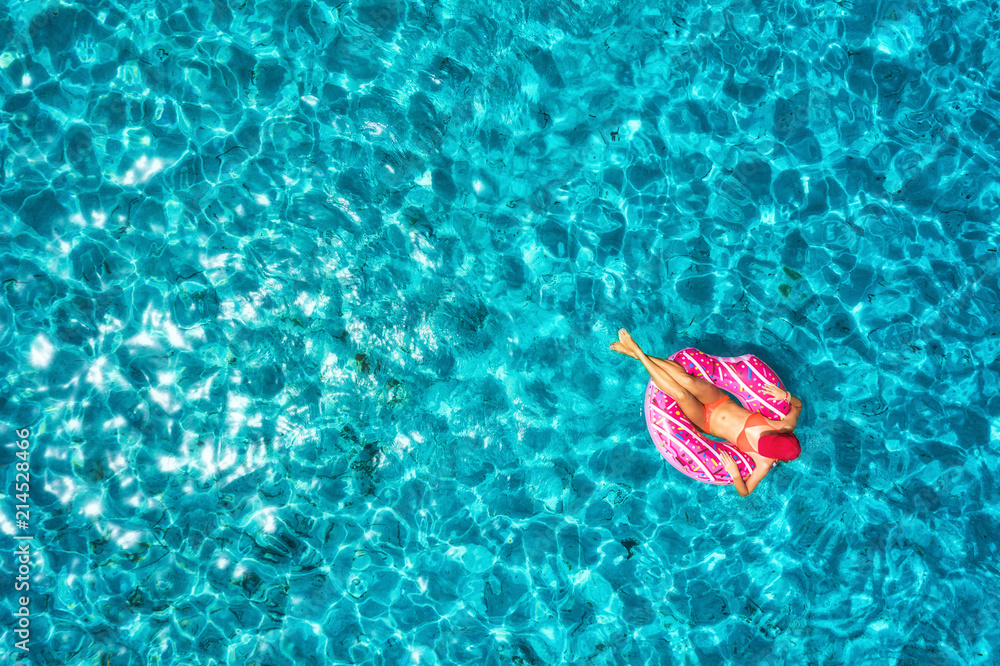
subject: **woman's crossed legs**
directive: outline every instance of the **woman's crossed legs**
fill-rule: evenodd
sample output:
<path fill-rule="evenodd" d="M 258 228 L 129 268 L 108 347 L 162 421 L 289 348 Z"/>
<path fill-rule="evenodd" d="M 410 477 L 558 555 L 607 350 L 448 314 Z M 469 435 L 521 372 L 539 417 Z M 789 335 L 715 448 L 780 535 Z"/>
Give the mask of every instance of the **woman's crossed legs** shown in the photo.
<path fill-rule="evenodd" d="M 726 394 L 712 383 L 687 373 L 681 365 L 671 360 L 649 357 L 639 347 L 625 329 L 620 329 L 619 334 L 619 341 L 611 344 L 610 348 L 618 352 L 635 358 L 641 362 L 658 388 L 676 401 L 683 412 L 695 425 L 707 432 L 707 425 L 705 421 L 704 406 L 723 398 Z"/>

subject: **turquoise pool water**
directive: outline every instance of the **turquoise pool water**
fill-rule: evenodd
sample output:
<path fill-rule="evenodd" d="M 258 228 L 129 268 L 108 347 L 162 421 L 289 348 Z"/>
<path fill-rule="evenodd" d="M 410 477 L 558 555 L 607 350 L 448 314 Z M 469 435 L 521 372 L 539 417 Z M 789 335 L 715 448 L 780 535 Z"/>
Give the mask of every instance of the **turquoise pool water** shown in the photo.
<path fill-rule="evenodd" d="M 31 664 L 171 665 L 210 664 L 992 664 L 1000 648 L 996 429 L 1000 424 L 997 247 L 1000 15 L 996 3 L 847 3 L 263 2 L 70 3 L 4 2 L 0 8 L 0 346 L 4 544 L 14 544 L 15 428 L 31 427 Z M 689 481 L 660 459 L 642 423 L 642 368 L 606 349 L 621 325 L 660 356 L 689 344 L 718 355 L 757 353 L 804 399 L 802 458 L 775 470 L 750 497 Z M 3 651 L 14 656 L 15 564 L 6 545 L 0 567 Z"/>

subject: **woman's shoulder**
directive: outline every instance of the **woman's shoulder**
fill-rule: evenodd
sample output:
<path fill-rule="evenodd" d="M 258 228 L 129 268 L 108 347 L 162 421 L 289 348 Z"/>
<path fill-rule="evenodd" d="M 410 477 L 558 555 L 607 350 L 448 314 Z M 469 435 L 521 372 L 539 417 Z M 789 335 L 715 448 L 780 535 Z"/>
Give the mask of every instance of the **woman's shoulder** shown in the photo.
<path fill-rule="evenodd" d="M 777 462 L 777 460 L 772 458 L 767 457 L 755 451 L 748 451 L 747 454 L 754 460 L 755 464 L 758 468 L 762 466 L 769 471 Z"/>

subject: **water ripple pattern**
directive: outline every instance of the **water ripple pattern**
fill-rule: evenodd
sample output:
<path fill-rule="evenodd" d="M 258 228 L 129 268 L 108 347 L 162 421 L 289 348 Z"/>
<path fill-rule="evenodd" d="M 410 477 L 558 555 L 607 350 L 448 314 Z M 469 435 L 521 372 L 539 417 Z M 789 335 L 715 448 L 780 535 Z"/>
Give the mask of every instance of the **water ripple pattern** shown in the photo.
<path fill-rule="evenodd" d="M 0 6 L 0 464 L 4 544 L 13 543 L 14 427 L 33 427 L 32 665 L 589 664 L 991 664 L 1000 650 L 997 429 L 1000 425 L 997 226 L 1000 125 L 1000 15 L 995 2 L 713 2 L 406 0 L 4 1 Z M 766 360 L 804 401 L 802 458 L 775 470 L 750 497 L 692 482 L 665 465 L 645 432 L 641 409 L 645 376 L 638 364 L 606 350 L 621 325 L 659 356 L 690 345 L 720 356 L 753 353 Z M 2 649 L 13 648 L 15 562 L 0 559 Z"/>

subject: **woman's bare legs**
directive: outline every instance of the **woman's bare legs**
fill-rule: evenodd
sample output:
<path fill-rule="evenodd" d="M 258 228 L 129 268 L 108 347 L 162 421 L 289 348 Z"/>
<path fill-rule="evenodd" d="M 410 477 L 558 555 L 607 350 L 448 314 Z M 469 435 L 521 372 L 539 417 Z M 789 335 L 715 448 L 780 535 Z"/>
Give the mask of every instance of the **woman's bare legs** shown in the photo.
<path fill-rule="evenodd" d="M 701 378 L 688 374 L 680 364 L 672 360 L 646 356 L 650 361 L 666 372 L 674 382 L 691 393 L 703 404 L 708 404 L 722 398 L 725 394 L 713 384 Z M 609 348 L 613 350 L 636 359 L 640 360 L 636 353 L 623 342 L 619 341 L 611 344 Z M 633 339 L 632 344 L 638 348 Z M 626 330 L 625 335 L 629 336 Z"/>
<path fill-rule="evenodd" d="M 667 359 L 649 356 L 650 360 L 662 368 L 677 379 L 677 371 L 687 374 L 685 370 L 680 365 L 674 361 Z M 636 354 L 626 349 L 625 345 L 618 340 L 610 344 L 610 349 L 638 360 Z"/>
<path fill-rule="evenodd" d="M 655 362 L 640 349 L 625 329 L 620 329 L 619 334 L 619 339 L 625 353 L 638 359 L 646 369 L 657 387 L 676 401 L 683 412 L 695 425 L 704 430 L 706 426 L 704 415 L 704 404 L 691 392 L 673 377 L 669 366 L 665 367 Z M 695 379 L 686 373 L 682 373 L 687 377 Z M 674 363 L 679 368 L 679 364 Z"/>

